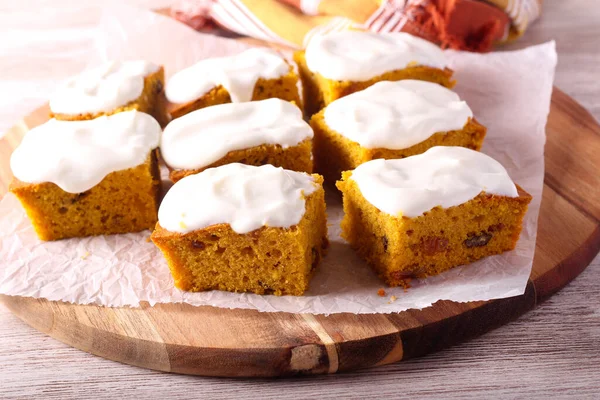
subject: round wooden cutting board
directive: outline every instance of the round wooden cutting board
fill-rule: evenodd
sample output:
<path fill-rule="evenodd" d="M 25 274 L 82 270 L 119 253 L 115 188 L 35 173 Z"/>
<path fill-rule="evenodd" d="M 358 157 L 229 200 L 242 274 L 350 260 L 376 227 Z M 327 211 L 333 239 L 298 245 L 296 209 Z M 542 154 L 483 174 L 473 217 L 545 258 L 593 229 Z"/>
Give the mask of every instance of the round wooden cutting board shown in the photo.
<path fill-rule="evenodd" d="M 31 326 L 74 347 L 110 359 L 146 368 L 179 373 L 219 376 L 274 376 L 296 374 L 331 373 L 385 364 L 425 354 L 481 334 L 520 316 L 560 289 L 583 271 L 600 249 L 600 127 L 589 113 L 560 90 L 554 89 L 547 131 L 545 183 L 539 221 L 538 237 L 532 273 L 524 295 L 486 302 L 456 303 L 443 300 L 428 308 L 387 315 L 382 314 L 370 315 L 339 314 L 328 316 L 234 310 L 176 304 L 170 305 L 144 306 L 138 309 L 75 305 L 28 298 L 2 296 L 2 300 L 10 310 Z M 36 111 L 12 129 L 0 143 L 0 195 L 5 193 L 11 178 L 9 156 L 27 130 L 45 121 L 48 110 L 44 108 Z"/>

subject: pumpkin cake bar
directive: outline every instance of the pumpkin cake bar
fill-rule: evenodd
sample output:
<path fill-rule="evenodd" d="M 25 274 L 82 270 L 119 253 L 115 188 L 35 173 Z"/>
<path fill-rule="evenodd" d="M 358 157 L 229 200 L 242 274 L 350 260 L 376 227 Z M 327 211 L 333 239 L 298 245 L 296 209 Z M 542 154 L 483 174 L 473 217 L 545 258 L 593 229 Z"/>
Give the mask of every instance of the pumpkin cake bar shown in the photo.
<path fill-rule="evenodd" d="M 60 120 L 87 120 L 124 111 L 137 110 L 151 115 L 162 124 L 166 124 L 164 84 L 164 69 L 152 63 L 141 61 L 111 61 L 90 70 L 86 71 L 70 80 L 54 94 L 50 100 L 51 117 Z"/>
<path fill-rule="evenodd" d="M 15 177 L 9 188 L 17 197 L 25 209 L 39 238 L 43 240 L 56 240 L 66 238 L 132 232 L 153 228 L 157 220 L 158 197 L 160 184 L 156 154 L 161 129 L 157 121 L 149 115 L 135 111 L 128 111 L 85 121 L 61 121 L 53 119 L 29 131 L 11 156 L 10 164 Z"/>
<path fill-rule="evenodd" d="M 220 290 L 280 295 L 300 295 L 304 293 L 314 272 L 328 245 L 324 196 L 322 177 L 266 165 L 258 167 L 235 163 L 210 169 L 181 179 L 169 190 L 160 206 L 158 223 L 151 237 L 167 259 L 176 287 L 188 291 Z"/>
<path fill-rule="evenodd" d="M 311 173 L 313 168 L 312 153 L 312 142 L 313 132 L 310 126 L 303 119 L 301 110 L 289 102 L 277 98 L 253 102 L 223 104 L 195 111 L 173 121 L 167 125 L 161 139 L 161 155 L 170 170 L 170 178 L 175 182 L 188 175 L 197 173 L 209 168 L 236 162 L 255 166 L 270 164 L 287 169 Z"/>
<path fill-rule="evenodd" d="M 396 160 L 374 160 L 361 165 L 353 171 L 346 171 L 337 185 L 343 194 L 344 217 L 341 224 L 342 236 L 389 286 L 407 286 L 411 278 L 422 278 L 438 274 L 457 266 L 470 263 L 482 258 L 514 249 L 519 238 L 523 220 L 532 197 L 512 182 L 504 168 L 489 156 L 469 149 L 458 147 L 434 147 L 423 154 Z"/>
<path fill-rule="evenodd" d="M 188 113 L 205 107 L 232 102 L 244 102 L 276 98 L 293 102 L 300 108 L 301 104 L 297 86 L 298 78 L 292 66 L 277 52 L 271 49 L 263 48 L 254 48 L 233 56 L 218 58 L 206 59 L 173 75 L 167 83 L 166 94 L 168 102 L 167 109 L 173 119 L 178 118 Z"/>
<path fill-rule="evenodd" d="M 342 171 L 351 170 L 368 161 L 380 158 L 391 159 L 402 158 L 422 153 L 433 146 L 461 146 L 476 150 L 481 148 L 487 129 L 476 121 L 470 108 L 457 94 L 439 85 L 429 82 L 413 80 L 404 80 L 395 82 L 386 81 L 377 83 L 369 88 L 337 100 L 312 117 L 310 123 L 314 131 L 315 170 L 325 177 L 326 182 L 334 182 L 340 178 Z"/>
<path fill-rule="evenodd" d="M 305 51 L 299 51 L 294 54 L 294 59 L 298 65 L 299 73 L 302 81 L 305 105 L 305 115 L 309 117 L 337 99 L 366 88 L 380 81 L 396 81 L 406 79 L 413 79 L 434 82 L 449 88 L 453 87 L 455 82 L 452 78 L 453 71 L 449 69 L 443 51 L 436 45 L 407 33 L 377 33 L 354 31 L 343 31 L 313 38 L 308 44 Z"/>

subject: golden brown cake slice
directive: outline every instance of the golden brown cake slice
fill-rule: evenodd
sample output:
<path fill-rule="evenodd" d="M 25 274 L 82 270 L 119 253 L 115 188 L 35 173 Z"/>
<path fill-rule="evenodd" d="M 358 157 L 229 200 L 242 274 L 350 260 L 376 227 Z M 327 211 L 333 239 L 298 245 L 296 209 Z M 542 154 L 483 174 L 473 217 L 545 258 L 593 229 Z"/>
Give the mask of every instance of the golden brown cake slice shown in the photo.
<path fill-rule="evenodd" d="M 223 104 L 198 110 L 172 121 L 165 129 L 161 139 L 161 156 L 171 171 L 170 178 L 175 182 L 186 176 L 200 172 L 206 169 L 236 162 L 256 166 L 269 164 L 286 169 L 311 173 L 313 168 L 312 153 L 312 141 L 313 133 L 311 127 L 303 120 L 301 111 L 291 103 L 278 99 L 270 99 L 256 102 Z"/>
<path fill-rule="evenodd" d="M 164 89 L 164 67 L 145 61 L 111 61 L 97 67 L 84 72 L 69 81 L 53 95 L 50 101 L 51 117 L 60 120 L 87 120 L 124 111 L 137 110 L 151 115 L 162 125 L 167 124 L 166 105 Z"/>
<path fill-rule="evenodd" d="M 233 56 L 203 60 L 173 75 L 167 83 L 166 94 L 168 102 L 167 109 L 170 115 L 174 119 L 196 110 L 219 104 L 255 101 L 276 98 L 292 102 L 301 108 L 301 103 L 297 86 L 298 78 L 292 66 L 276 51 L 266 48 L 254 48 Z"/>
<path fill-rule="evenodd" d="M 449 69 L 443 53 L 439 47 L 425 40 L 406 33 L 386 33 L 380 34 L 369 32 L 346 31 L 328 34 L 311 40 L 305 51 L 299 51 L 294 54 L 294 59 L 297 64 L 303 87 L 303 94 L 305 114 L 308 118 L 335 100 L 368 87 L 379 81 L 396 81 L 406 79 L 413 79 L 434 82 L 449 88 L 454 86 L 455 82 L 452 78 L 453 71 Z"/>
<path fill-rule="evenodd" d="M 43 240 L 56 240 L 65 238 L 141 231 L 153 228 L 157 220 L 159 178 L 156 154 L 160 133 L 160 127 L 157 121 L 149 115 L 135 111 L 129 111 L 85 121 L 59 121 L 53 119 L 42 125 L 29 131 L 11 157 L 11 167 L 15 178 L 10 186 L 10 191 L 16 195 L 25 209 L 38 236 Z"/>
<path fill-rule="evenodd" d="M 531 196 L 513 183 L 502 166 L 490 157 L 475 151 L 458 147 L 435 147 L 420 155 L 396 160 L 375 160 L 363 164 L 353 171 L 346 171 L 337 185 L 343 194 L 344 217 L 341 224 L 343 237 L 389 286 L 407 286 L 411 278 L 422 278 L 441 273 L 456 266 L 470 263 L 482 258 L 514 249 L 518 240 Z"/>
<path fill-rule="evenodd" d="M 315 170 L 324 176 L 326 181 L 332 183 L 339 179 L 342 171 L 351 170 L 363 163 L 378 158 L 393 159 L 406 157 L 422 153 L 433 146 L 460 146 L 476 150 L 481 148 L 487 129 L 476 121 L 470 108 L 457 94 L 439 85 L 428 82 L 413 80 L 404 80 L 396 82 L 385 81 L 377 83 L 369 88 L 337 100 L 312 117 L 310 123 L 314 131 L 314 144 Z"/>
<path fill-rule="evenodd" d="M 169 190 L 159 208 L 159 221 L 151 238 L 164 254 L 178 289 L 190 291 L 220 290 L 280 295 L 300 295 L 304 293 L 314 272 L 328 245 L 324 196 L 322 177 L 278 168 L 268 165 L 258 167 L 239 164 L 229 164 L 183 178 Z"/>

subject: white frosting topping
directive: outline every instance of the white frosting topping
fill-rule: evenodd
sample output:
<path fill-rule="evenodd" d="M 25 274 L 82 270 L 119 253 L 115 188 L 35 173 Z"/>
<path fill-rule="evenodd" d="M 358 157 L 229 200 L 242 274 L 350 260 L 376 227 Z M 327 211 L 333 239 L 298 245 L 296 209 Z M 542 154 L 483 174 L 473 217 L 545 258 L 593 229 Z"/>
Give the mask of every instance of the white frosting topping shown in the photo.
<path fill-rule="evenodd" d="M 379 33 L 352 31 L 343 31 L 316 37 L 310 41 L 306 49 L 305 55 L 308 68 L 313 72 L 317 72 L 327 79 L 338 80 L 365 81 L 389 71 L 403 69 L 414 64 L 439 68 L 444 68 L 447 64 L 443 51 L 439 47 L 432 43 L 407 33 Z"/>
<path fill-rule="evenodd" d="M 52 112 L 58 114 L 78 114 L 106 112 L 125 105 L 139 97 L 143 91 L 145 77 L 157 71 L 159 67 L 151 62 L 141 61 L 111 61 L 95 68 L 84 72 L 68 81 L 65 85 L 56 92 L 50 100 L 50 107 Z"/>
<path fill-rule="evenodd" d="M 253 48 L 233 56 L 208 59 L 201 61 L 192 66 L 178 72 L 169 79 L 166 86 L 166 95 L 168 100 L 173 103 L 186 103 L 194 101 L 201 97 L 217 86 L 222 86 L 229 92 L 232 102 L 246 102 L 251 100 L 255 84 L 259 78 L 268 79 L 276 79 L 287 74 L 290 67 L 278 52 L 265 48 Z"/>
<path fill-rule="evenodd" d="M 487 155 L 467 148 L 438 146 L 430 149 L 422 154 L 402 159 L 385 160 L 379 159 L 362 164 L 353 171 L 351 179 L 355 181 L 365 199 L 381 211 L 394 216 L 416 217 L 438 206 L 448 208 L 462 204 L 474 198 L 482 192 L 489 194 L 512 197 L 518 196 L 516 187 L 501 164 Z"/>
<path fill-rule="evenodd" d="M 299 223 L 305 212 L 305 197 L 313 193 L 318 187 L 312 176 L 304 173 L 287 170 L 268 165 L 258 167 L 234 163 L 215 168 L 211 168 L 197 174 L 188 176 L 179 181 L 168 191 L 159 208 L 158 217 L 160 225 L 165 229 L 172 232 L 185 233 L 205 228 L 212 225 L 223 223 L 229 224 L 234 231 L 240 234 L 247 233 L 265 226 L 287 228 Z"/>
<path fill-rule="evenodd" d="M 195 169 L 205 167 L 222 158 L 230 151 L 241 150 L 265 144 L 280 145 L 284 148 L 296 145 L 306 139 L 313 137 L 313 131 L 303 119 L 300 109 L 291 103 L 278 99 L 270 99 L 256 102 L 224 104 L 201 109 L 174 120 L 167 125 L 161 139 L 161 153 L 164 160 L 171 168 L 184 169 Z"/>
<path fill-rule="evenodd" d="M 404 80 L 395 82 L 385 81 L 379 82 L 368 88 L 336 100 L 326 107 L 324 114 L 325 121 L 328 127 L 342 135 L 366 148 L 405 149 L 425 140 L 435 133 L 462 129 L 473 114 L 469 106 L 454 92 L 438 84 L 414 80 Z"/>
<path fill-rule="evenodd" d="M 27 132 L 21 143 L 12 154 L 10 163 L 13 174 L 19 180 L 29 183 L 39 183 L 50 182 L 55 184 L 68 193 L 80 193 L 90 189 L 99 183 L 110 173 L 135 167 L 143 163 L 149 155 L 150 151 L 158 146 L 161 129 L 157 121 L 148 114 L 135 111 L 129 111 L 85 121 L 61 121 L 53 119 Z"/>

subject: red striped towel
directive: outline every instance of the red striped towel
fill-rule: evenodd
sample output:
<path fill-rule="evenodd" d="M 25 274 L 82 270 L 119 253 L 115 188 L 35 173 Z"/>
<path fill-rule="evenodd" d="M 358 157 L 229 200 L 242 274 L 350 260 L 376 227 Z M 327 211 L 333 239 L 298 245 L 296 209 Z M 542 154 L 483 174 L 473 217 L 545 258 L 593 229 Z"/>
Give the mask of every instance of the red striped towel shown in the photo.
<path fill-rule="evenodd" d="M 174 17 L 200 30 L 209 30 L 216 25 L 238 34 L 297 48 L 305 45 L 313 36 L 346 29 L 362 29 L 378 32 L 392 32 L 405 31 L 438 43 L 443 47 L 475 51 L 489 51 L 495 43 L 508 41 L 520 36 L 525 30 L 540 14 L 542 0 L 182 0 L 170 10 Z"/>

